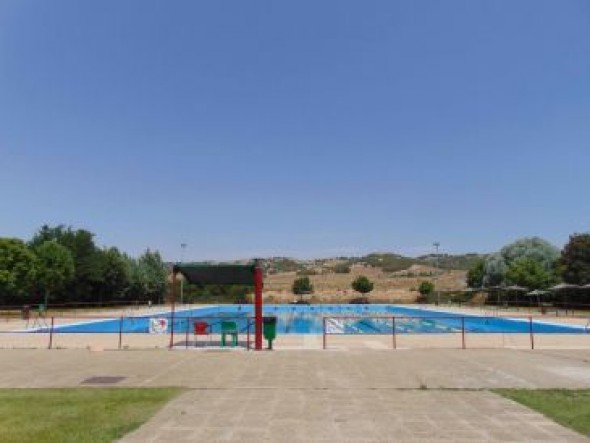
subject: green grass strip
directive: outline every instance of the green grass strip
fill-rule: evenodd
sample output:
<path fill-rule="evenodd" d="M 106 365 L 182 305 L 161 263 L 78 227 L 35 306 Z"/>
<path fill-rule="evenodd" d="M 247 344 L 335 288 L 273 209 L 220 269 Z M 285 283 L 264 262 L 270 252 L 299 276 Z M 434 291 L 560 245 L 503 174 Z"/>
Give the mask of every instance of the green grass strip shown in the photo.
<path fill-rule="evenodd" d="M 25 443 L 29 442 L 42 443 L 66 442 L 89 443 L 110 442 L 119 438 L 138 427 L 151 417 L 167 402 L 180 393 L 183 389 L 171 388 L 130 388 L 71 388 L 69 389 L 0 389 L 0 440 L 7 443 L 12 442 Z"/>
<path fill-rule="evenodd" d="M 562 425 L 570 428 L 586 436 L 590 436 L 590 389 L 571 390 L 561 389 L 541 389 L 537 390 L 519 389 L 493 389 L 494 392 L 524 405 L 543 414 L 549 418 Z"/>

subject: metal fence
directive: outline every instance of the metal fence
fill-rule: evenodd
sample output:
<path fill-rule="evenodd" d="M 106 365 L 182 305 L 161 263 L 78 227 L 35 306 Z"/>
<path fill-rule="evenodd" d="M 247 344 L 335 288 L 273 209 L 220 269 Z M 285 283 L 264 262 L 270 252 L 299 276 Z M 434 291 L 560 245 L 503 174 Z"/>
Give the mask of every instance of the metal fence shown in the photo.
<path fill-rule="evenodd" d="M 430 347 L 475 348 L 496 348 L 500 347 L 531 348 L 590 347 L 590 322 L 577 320 L 577 329 L 571 329 L 569 325 L 536 321 L 540 317 L 528 316 L 501 317 L 497 316 L 447 315 L 442 313 L 435 315 L 420 316 L 346 315 L 333 315 L 322 317 L 322 334 L 295 335 L 278 333 L 276 348 L 326 349 L 337 347 L 371 347 L 387 349 Z M 119 316 L 31 316 L 28 320 L 14 319 L 0 322 L 0 348 L 34 348 L 59 349 L 82 348 L 113 349 L 198 349 L 216 347 L 230 347 L 228 343 L 222 346 L 222 322 L 235 322 L 236 348 L 251 349 L 254 337 L 254 318 L 247 315 L 236 316 L 232 315 L 194 316 L 160 313 L 142 316 L 123 315 Z M 506 320 L 517 324 L 518 330 L 509 330 L 505 325 Z M 235 345 L 231 336 L 230 344 Z"/>
<path fill-rule="evenodd" d="M 225 336 L 236 336 L 236 347 L 250 349 L 254 340 L 254 318 L 245 316 L 173 316 L 167 315 L 107 317 L 103 316 L 40 316 L 34 316 L 28 319 L 3 324 L 0 330 L 0 348 L 44 348 L 51 349 L 74 348 L 125 349 L 166 348 L 197 348 L 221 346 Z M 229 329 L 224 327 L 224 322 L 228 323 Z"/>
<path fill-rule="evenodd" d="M 327 316 L 323 318 L 322 349 L 328 349 L 328 337 L 359 337 L 368 336 L 389 337 L 391 349 L 397 349 L 401 338 L 406 339 L 406 343 L 411 342 L 408 337 L 421 336 L 422 345 L 435 344 L 436 338 L 441 342 L 440 338 L 449 338 L 456 337 L 455 342 L 446 340 L 447 345 L 467 350 L 468 336 L 472 338 L 476 348 L 495 347 L 500 337 L 503 348 L 507 342 L 509 347 L 529 347 L 535 349 L 536 341 L 542 340 L 556 347 L 567 347 L 573 343 L 577 346 L 590 346 L 590 323 L 574 325 L 541 323 L 536 322 L 533 316 L 512 316 L 508 317 L 486 316 L 435 315 L 431 316 L 360 316 Z"/>

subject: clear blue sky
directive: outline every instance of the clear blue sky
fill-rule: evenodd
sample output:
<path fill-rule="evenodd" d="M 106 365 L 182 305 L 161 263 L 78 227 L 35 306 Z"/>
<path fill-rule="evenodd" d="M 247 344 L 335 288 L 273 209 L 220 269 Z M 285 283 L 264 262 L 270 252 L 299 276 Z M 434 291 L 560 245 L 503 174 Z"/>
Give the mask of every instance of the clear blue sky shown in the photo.
<path fill-rule="evenodd" d="M 561 247 L 571 233 L 590 230 L 590 4 L 585 0 L 451 1 L 159 1 L 1 0 L 0 11 L 0 235 L 27 238 L 43 223 L 72 225 L 94 231 L 100 245 L 114 245 L 134 255 L 149 247 L 159 249 L 167 260 L 179 260 L 182 241 L 188 243 L 186 259 L 221 259 L 276 255 L 306 257 L 361 254 L 372 250 L 391 250 L 409 254 L 429 253 L 435 240 L 445 252 L 492 251 L 519 237 L 539 235 Z"/>

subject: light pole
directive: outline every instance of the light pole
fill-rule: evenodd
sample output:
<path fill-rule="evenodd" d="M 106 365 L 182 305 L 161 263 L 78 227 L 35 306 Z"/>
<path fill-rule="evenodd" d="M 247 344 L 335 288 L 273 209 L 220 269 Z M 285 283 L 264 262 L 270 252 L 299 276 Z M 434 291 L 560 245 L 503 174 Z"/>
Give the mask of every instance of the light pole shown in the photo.
<path fill-rule="evenodd" d="M 438 263 L 439 257 L 439 248 L 440 244 L 437 240 L 432 244 L 435 248 L 435 280 L 438 284 L 438 275 L 439 261 Z M 438 285 L 435 286 L 435 287 L 437 295 L 437 306 L 441 305 L 440 304 L 440 291 L 438 287 Z"/>
<path fill-rule="evenodd" d="M 183 304 L 183 286 L 184 278 L 185 277 L 181 276 L 180 283 L 180 303 Z M 187 243 L 183 242 L 180 246 L 181 246 L 181 263 L 185 262 L 184 261 L 184 256 L 185 250 L 187 246 Z"/>

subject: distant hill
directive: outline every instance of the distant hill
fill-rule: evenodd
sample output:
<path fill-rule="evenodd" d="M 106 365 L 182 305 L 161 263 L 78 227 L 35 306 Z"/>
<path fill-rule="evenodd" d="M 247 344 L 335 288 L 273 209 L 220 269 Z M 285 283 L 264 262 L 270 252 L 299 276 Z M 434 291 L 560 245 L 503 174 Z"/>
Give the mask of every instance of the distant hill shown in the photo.
<path fill-rule="evenodd" d="M 449 254 L 430 254 L 417 257 L 409 257 L 389 252 L 377 252 L 358 257 L 340 257 L 304 260 L 285 257 L 271 257 L 262 259 L 267 273 L 272 274 L 291 272 L 314 275 L 334 272 L 354 265 L 365 265 L 379 269 L 386 273 L 391 273 L 406 270 L 414 265 L 421 265 L 440 268 L 446 270 L 469 270 L 477 260 L 486 256 L 485 254 L 470 253 L 453 255 Z M 251 259 L 241 259 L 222 263 L 243 264 L 248 263 Z M 200 264 L 212 264 L 222 262 L 200 262 Z"/>

